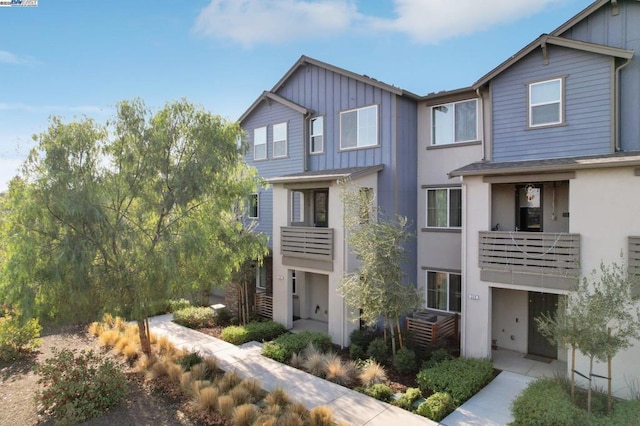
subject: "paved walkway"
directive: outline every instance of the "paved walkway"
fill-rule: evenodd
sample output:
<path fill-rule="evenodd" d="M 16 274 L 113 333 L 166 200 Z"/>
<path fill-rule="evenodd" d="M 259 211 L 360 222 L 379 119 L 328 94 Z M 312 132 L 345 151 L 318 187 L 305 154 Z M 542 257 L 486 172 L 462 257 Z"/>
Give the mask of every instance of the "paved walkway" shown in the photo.
<path fill-rule="evenodd" d="M 331 406 L 336 419 L 353 425 L 382 426 L 393 424 L 405 426 L 418 425 L 436 425 L 437 423 L 399 408 L 270 359 L 261 355 L 262 343 L 252 342 L 238 346 L 173 323 L 169 314 L 150 318 L 149 322 L 151 329 L 156 335 L 165 336 L 176 346 L 205 355 L 214 355 L 223 370 L 229 371 L 234 370 L 243 378 L 257 378 L 262 384 L 263 389 L 269 391 L 279 388 L 285 389 L 292 398 L 302 403 L 309 409 L 319 405 Z M 504 425 L 511 420 L 509 410 L 510 402 L 531 378 L 517 374 L 503 372 L 484 389 L 443 420 L 442 424 L 449 426 L 460 425 Z"/>

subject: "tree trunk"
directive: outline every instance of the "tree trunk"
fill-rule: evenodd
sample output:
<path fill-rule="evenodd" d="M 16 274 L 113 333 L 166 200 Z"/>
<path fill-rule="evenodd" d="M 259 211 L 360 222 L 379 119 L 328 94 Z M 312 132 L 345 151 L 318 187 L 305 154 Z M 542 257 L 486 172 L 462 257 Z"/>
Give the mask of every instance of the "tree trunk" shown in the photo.
<path fill-rule="evenodd" d="M 148 320 L 147 318 L 137 319 L 137 324 L 139 328 L 139 334 L 141 347 L 142 351 L 145 355 L 150 356 L 151 352 L 150 334 Z"/>
<path fill-rule="evenodd" d="M 591 406 L 592 386 L 592 380 L 593 360 L 593 356 L 590 357 L 589 377 L 588 390 L 587 403 L 587 407 L 588 413 L 591 413 Z"/>
<path fill-rule="evenodd" d="M 398 332 L 398 336 L 399 346 L 401 350 L 404 346 L 404 344 L 402 334 L 399 317 L 396 317 L 397 328 Z"/>
<path fill-rule="evenodd" d="M 393 320 L 389 320 L 390 330 L 390 334 L 392 349 L 392 356 L 394 361 L 395 361 L 396 353 L 396 345 L 395 332 L 394 327 Z"/>

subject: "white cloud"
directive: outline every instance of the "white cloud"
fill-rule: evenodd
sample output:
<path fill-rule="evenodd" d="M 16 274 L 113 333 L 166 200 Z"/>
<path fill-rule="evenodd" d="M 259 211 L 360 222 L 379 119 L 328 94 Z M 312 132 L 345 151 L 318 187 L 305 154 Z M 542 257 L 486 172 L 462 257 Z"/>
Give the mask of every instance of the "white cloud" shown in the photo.
<path fill-rule="evenodd" d="M 68 112 L 86 114 L 105 114 L 111 112 L 111 108 L 107 108 L 99 106 L 89 105 L 70 106 L 60 105 L 32 105 L 21 103 L 4 103 L 0 102 L 0 110 L 11 111 L 36 112 L 52 113 L 61 112 Z"/>
<path fill-rule="evenodd" d="M 344 32 L 359 18 L 354 2 L 346 0 L 323 0 L 317 1 L 295 0 L 213 0 L 200 12 L 195 25 L 195 31 L 200 34 L 222 39 L 227 39 L 247 47 L 259 44 L 277 44 L 298 39 L 316 38 L 322 35 L 333 35 Z"/>
<path fill-rule="evenodd" d="M 416 43 L 434 43 L 453 37 L 477 32 L 497 24 L 514 21 L 535 14 L 551 3 L 564 0 L 456 0 L 452 1 L 432 0 L 393 0 L 395 16 L 387 18 L 368 16 L 359 13 L 353 0 L 213 0 L 199 13 L 194 29 L 198 34 L 232 41 L 248 47 L 260 44 L 279 44 L 294 40 L 316 38 L 349 32 L 362 31 L 373 33 L 385 32 L 406 34 Z"/>
<path fill-rule="evenodd" d="M 33 58 L 25 56 L 23 57 L 17 55 L 11 52 L 7 51 L 0 50 L 0 63 L 15 65 L 29 65 L 38 64 L 38 61 Z"/>

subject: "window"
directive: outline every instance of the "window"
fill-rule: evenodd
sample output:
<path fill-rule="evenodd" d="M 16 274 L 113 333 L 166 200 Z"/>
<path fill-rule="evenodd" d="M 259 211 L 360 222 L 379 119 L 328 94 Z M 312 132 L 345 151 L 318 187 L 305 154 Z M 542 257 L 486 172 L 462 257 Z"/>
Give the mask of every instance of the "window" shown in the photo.
<path fill-rule="evenodd" d="M 290 271 L 291 275 L 292 289 L 292 294 L 297 294 L 297 286 L 296 273 L 295 269 Z"/>
<path fill-rule="evenodd" d="M 273 158 L 283 157 L 287 157 L 287 123 L 280 123 L 273 126 Z"/>
<path fill-rule="evenodd" d="M 474 141 L 478 140 L 477 131 L 478 124 L 477 113 L 477 99 L 465 101 L 445 104 L 432 107 L 432 145 L 440 145 L 453 143 Z"/>
<path fill-rule="evenodd" d="M 256 265 L 256 288 L 263 290 L 266 289 L 267 273 L 266 265 L 262 264 L 263 265 Z"/>
<path fill-rule="evenodd" d="M 310 154 L 320 153 L 324 151 L 323 140 L 323 133 L 324 129 L 323 124 L 323 117 L 317 117 L 311 119 L 310 124 Z"/>
<path fill-rule="evenodd" d="M 267 139 L 267 127 L 262 127 L 254 129 L 254 160 L 262 160 L 267 158 L 267 147 L 266 143 Z"/>
<path fill-rule="evenodd" d="M 453 273 L 443 272 L 427 271 L 427 308 L 435 309 L 454 312 L 461 312 L 461 275 Z"/>
<path fill-rule="evenodd" d="M 340 113 L 340 143 L 341 149 L 351 149 L 378 145 L 378 125 L 377 121 L 378 117 L 376 105 L 368 107 Z"/>
<path fill-rule="evenodd" d="M 291 223 L 305 223 L 304 192 L 300 191 L 294 191 L 292 190 L 290 194 L 291 198 L 290 202 L 291 210 Z"/>
<path fill-rule="evenodd" d="M 533 127 L 559 124 L 563 122 L 562 111 L 562 100 L 563 82 L 561 78 L 552 80 L 529 84 L 529 127 Z"/>
<path fill-rule="evenodd" d="M 255 219 L 259 218 L 259 194 L 257 193 L 252 193 L 249 200 L 248 211 L 248 217 L 251 218 Z"/>
<path fill-rule="evenodd" d="M 457 228 L 461 227 L 462 211 L 462 190 L 459 188 L 443 188 L 439 189 L 427 189 L 427 227 Z"/>

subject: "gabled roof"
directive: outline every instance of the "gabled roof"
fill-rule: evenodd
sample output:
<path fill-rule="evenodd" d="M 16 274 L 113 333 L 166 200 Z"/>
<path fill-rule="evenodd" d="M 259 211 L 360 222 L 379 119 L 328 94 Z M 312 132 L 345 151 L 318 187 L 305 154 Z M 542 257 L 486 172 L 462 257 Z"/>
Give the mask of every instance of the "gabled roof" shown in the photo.
<path fill-rule="evenodd" d="M 309 64 L 317 66 L 341 75 L 347 76 L 356 80 L 401 96 L 406 96 L 415 100 L 419 100 L 420 96 L 392 85 L 387 84 L 365 75 L 361 75 L 309 57 L 303 55 L 299 59 L 276 84 L 272 89 L 271 92 L 276 92 L 299 68 Z"/>
<path fill-rule="evenodd" d="M 550 34 L 554 36 L 559 36 L 572 27 L 577 24 L 603 6 L 611 2 L 616 3 L 618 2 L 614 0 L 597 0 L 573 17 L 564 23 Z"/>
<path fill-rule="evenodd" d="M 535 40 L 478 80 L 472 87 L 476 89 L 484 85 L 527 55 L 537 48 L 545 49 L 547 45 L 554 45 L 588 52 L 616 57 L 626 59 L 632 59 L 634 52 L 631 50 L 622 49 L 604 45 L 591 43 L 560 37 L 553 35 L 543 34 Z"/>
<path fill-rule="evenodd" d="M 508 162 L 475 162 L 463 167 L 457 169 L 449 173 L 449 177 L 466 176 L 491 176 L 509 174 L 538 173 L 564 171 L 570 171 L 582 169 L 607 168 L 615 167 L 636 166 L 640 166 L 640 152 L 620 152 L 612 154 L 587 156 L 568 158 L 560 158 L 537 160 L 516 161 Z"/>
<path fill-rule="evenodd" d="M 244 121 L 244 120 L 261 102 L 265 101 L 269 102 L 274 101 L 290 108 L 304 115 L 314 112 L 296 103 L 290 101 L 272 92 L 264 91 L 248 109 L 242 114 L 238 120 L 240 122 Z"/>
<path fill-rule="evenodd" d="M 383 170 L 384 166 L 383 164 L 373 166 L 357 167 L 314 171 L 310 171 L 266 179 L 270 184 L 281 183 L 301 183 L 308 182 L 331 181 L 348 178 L 355 179 Z"/>

